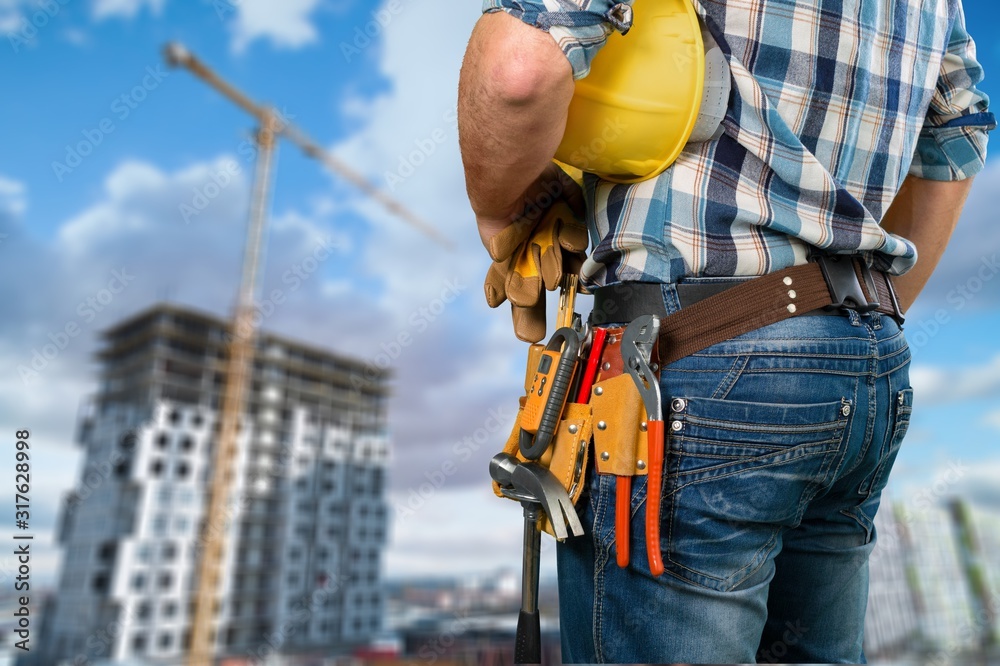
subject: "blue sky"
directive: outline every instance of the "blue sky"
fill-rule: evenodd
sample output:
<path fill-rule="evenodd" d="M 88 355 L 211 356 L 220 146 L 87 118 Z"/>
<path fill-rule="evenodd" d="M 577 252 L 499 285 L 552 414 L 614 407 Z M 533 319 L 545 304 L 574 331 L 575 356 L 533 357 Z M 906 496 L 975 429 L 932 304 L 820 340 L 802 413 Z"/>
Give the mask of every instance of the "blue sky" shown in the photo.
<path fill-rule="evenodd" d="M 75 483 L 80 458 L 71 438 L 80 399 L 97 388 L 91 355 L 102 327 L 163 298 L 227 314 L 235 292 L 252 163 L 244 153 L 253 125 L 246 116 L 188 74 L 163 68 L 160 49 L 167 40 L 180 40 L 221 74 L 260 100 L 271 102 L 378 185 L 395 173 L 393 194 L 456 241 L 459 251 L 448 254 L 286 145 L 280 148 L 264 289 L 282 288 L 281 276 L 323 240 L 337 251 L 265 322 L 265 328 L 374 361 L 405 332 L 412 341 L 391 355 L 397 390 L 391 406 L 394 438 L 393 504 L 419 506 L 396 523 L 387 568 L 392 575 L 482 570 L 517 561 L 520 523 L 515 508 L 493 499 L 486 485 L 486 463 L 507 435 L 491 426 L 495 413 L 511 420 L 523 370 L 523 346 L 511 336 L 506 312 L 490 312 L 482 301 L 480 282 L 486 265 L 463 190 L 453 111 L 460 54 L 477 15 L 479 2 L 450 3 L 447 12 L 430 0 L 355 1 L 351 0 L 64 0 L 54 12 L 31 0 L 0 0 L 0 199 L 0 298 L 4 316 L 0 322 L 0 440 L 27 425 L 38 440 L 33 516 L 40 540 L 39 574 L 52 576 L 58 555 L 50 540 L 59 497 Z M 978 267 L 1000 249 L 995 197 L 1000 188 L 1000 163 L 994 159 L 977 182 L 956 241 L 911 319 L 910 333 L 925 332 L 915 343 L 916 414 L 892 483 L 899 496 L 921 492 L 952 461 L 969 467 L 953 488 L 984 495 L 1000 476 L 1000 344 L 1000 276 L 958 300 L 952 290 L 975 279 Z M 986 0 L 965 0 L 966 11 L 988 78 L 983 87 L 1000 101 L 1000 9 Z M 58 356 L 26 383 L 16 370 L 70 323 L 81 329 Z M 134 279 L 99 312 L 80 308 L 122 270 Z M 458 298 L 418 332 L 412 318 L 451 290 Z M 419 502 L 413 495 L 450 460 L 457 471 Z M 469 458 L 460 443 L 483 432 L 488 440 Z M 182 207 L 211 192 L 203 211 L 186 219 Z M 231 174 L 226 186 L 212 190 L 221 173 Z M 81 149 L 88 153 L 77 164 L 67 151 Z"/>

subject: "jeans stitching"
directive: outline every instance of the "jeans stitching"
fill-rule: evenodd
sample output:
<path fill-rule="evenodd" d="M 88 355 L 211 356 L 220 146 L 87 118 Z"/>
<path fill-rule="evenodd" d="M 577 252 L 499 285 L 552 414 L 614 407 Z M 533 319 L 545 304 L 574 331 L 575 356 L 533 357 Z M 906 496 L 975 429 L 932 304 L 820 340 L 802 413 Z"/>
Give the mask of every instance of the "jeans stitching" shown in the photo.
<path fill-rule="evenodd" d="M 769 457 L 775 454 L 766 454 L 762 456 L 757 456 L 744 460 L 748 464 L 730 472 L 716 475 L 712 474 L 688 482 L 676 489 L 678 491 L 688 486 L 707 481 L 712 481 L 724 478 L 750 470 L 757 470 L 796 461 L 816 455 L 828 454 L 836 450 L 830 445 L 841 440 L 841 436 L 821 442 L 809 443 L 787 448 L 782 453 L 795 453 L 795 455 L 787 457 L 781 460 L 765 464 L 755 465 L 752 462 Z M 679 472 L 676 478 L 680 479 L 695 474 L 703 475 L 719 469 L 734 466 L 730 464 L 723 464 L 698 470 Z M 819 450 L 803 452 L 814 448 Z"/>
<path fill-rule="evenodd" d="M 912 409 L 908 410 L 896 409 L 895 418 L 887 424 L 887 431 L 885 439 L 885 450 L 880 451 L 879 458 L 870 478 L 864 479 L 858 492 L 866 498 L 860 503 L 862 504 L 874 495 L 873 489 L 881 482 L 888 458 L 892 456 L 894 448 L 897 452 L 901 447 L 909 426 Z M 903 394 L 902 390 L 896 392 L 897 396 Z"/>
<path fill-rule="evenodd" d="M 674 556 L 675 551 L 674 547 L 673 532 L 676 515 L 677 499 L 681 490 L 707 480 L 713 480 L 725 478 L 743 472 L 746 468 L 729 473 L 715 476 L 708 479 L 703 479 L 683 484 L 672 489 L 669 494 L 671 498 L 671 517 L 668 529 L 667 558 L 674 566 L 687 571 L 703 579 L 724 582 L 728 579 L 716 577 L 690 568 L 677 561 Z M 777 534 L 777 529 L 767 543 L 756 551 L 751 562 L 746 565 L 732 575 L 737 575 L 748 567 L 752 566 L 754 561 L 762 551 L 766 549 Z M 790 460 L 799 460 L 817 455 L 825 455 L 832 458 L 833 448 L 828 450 L 805 454 Z M 751 468 L 755 470 L 764 469 L 789 462 L 789 460 L 763 465 L 758 465 Z M 674 477 L 675 481 L 680 477 Z"/>
<path fill-rule="evenodd" d="M 727 375 L 713 393 L 712 398 L 719 399 L 724 399 L 731 391 L 745 370 L 749 362 L 749 356 L 740 355 L 736 357 Z"/>
<path fill-rule="evenodd" d="M 877 395 L 876 390 L 876 375 L 878 363 L 878 342 L 873 331 L 869 331 L 870 342 L 869 367 L 865 373 L 868 385 L 868 399 L 866 427 L 862 447 L 855 463 L 849 471 L 856 469 L 866 456 L 874 437 L 874 427 L 876 419 Z"/>
<path fill-rule="evenodd" d="M 834 483 L 839 476 L 847 457 L 848 450 L 845 443 L 850 441 L 858 411 L 856 408 L 847 419 L 845 426 L 845 431 L 841 441 L 839 460 L 835 470 L 824 480 L 823 487 L 828 487 Z M 854 383 L 854 389 L 851 398 L 851 404 L 857 405 L 858 393 L 860 378 L 857 378 Z"/>
<path fill-rule="evenodd" d="M 869 543 L 871 540 L 873 525 L 871 527 L 859 517 L 860 509 L 860 503 L 859 505 L 845 509 L 841 509 L 839 513 L 849 518 L 858 524 L 865 531 L 865 544 Z"/>
<path fill-rule="evenodd" d="M 806 372 L 820 374 L 829 374 L 855 376 L 864 372 L 863 367 L 867 359 L 853 357 L 839 359 L 862 369 L 852 369 L 852 367 L 834 368 L 829 367 L 825 364 L 821 365 L 777 365 L 746 368 L 744 375 L 796 372 Z M 809 357 L 811 361 L 814 357 Z"/>
<path fill-rule="evenodd" d="M 605 515 L 605 503 L 607 495 L 603 487 L 603 480 L 599 480 L 598 487 L 600 495 L 598 502 L 599 511 L 595 513 L 594 536 L 595 548 L 594 587 L 595 592 L 592 631 L 595 658 L 599 663 L 603 662 L 602 643 L 604 584 L 604 569 L 608 562 L 604 545 L 598 543 L 598 524 L 604 527 Z"/>
<path fill-rule="evenodd" d="M 687 423 L 711 429 L 743 433 L 770 433 L 795 434 L 818 433 L 837 429 L 842 427 L 841 418 L 817 424 L 803 425 L 757 424 L 743 423 L 721 419 L 693 416 L 686 418 Z M 681 439 L 688 439 L 686 436 Z"/>
<path fill-rule="evenodd" d="M 782 349 L 756 348 L 744 341 L 737 349 L 723 349 L 718 352 L 694 354 L 687 358 L 703 357 L 708 358 L 723 358 L 741 355 L 756 356 L 778 356 L 794 358 L 819 358 L 826 359 L 837 358 L 853 360 L 865 360 L 868 356 L 859 354 L 832 352 L 825 352 L 805 353 L 800 351 L 796 352 L 786 351 Z M 789 342 L 805 343 L 814 342 L 827 346 L 831 339 L 815 340 L 788 339 Z M 855 342 L 863 342 L 862 338 L 848 338 Z M 767 338 L 767 342 L 775 341 L 775 338 Z"/>
<path fill-rule="evenodd" d="M 741 584 L 756 574 L 767 563 L 768 559 L 765 555 L 757 565 L 753 569 L 740 579 L 729 586 L 726 591 L 733 591 Z M 765 551 L 769 553 L 773 551 L 777 544 L 777 536 L 781 530 L 775 528 L 772 532 L 772 535 L 766 544 L 759 549 L 754 555 L 755 560 L 759 555 Z M 751 563 L 745 566 L 744 571 L 754 563 L 752 559 Z"/>

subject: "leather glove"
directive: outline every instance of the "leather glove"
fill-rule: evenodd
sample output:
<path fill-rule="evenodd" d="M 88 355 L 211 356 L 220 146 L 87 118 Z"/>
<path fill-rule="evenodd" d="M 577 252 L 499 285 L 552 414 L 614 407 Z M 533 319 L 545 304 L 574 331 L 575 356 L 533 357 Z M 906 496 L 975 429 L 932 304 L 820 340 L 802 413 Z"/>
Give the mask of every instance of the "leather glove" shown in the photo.
<path fill-rule="evenodd" d="M 484 285 L 487 304 L 494 309 L 507 300 L 511 302 L 514 333 L 520 340 L 531 343 L 540 342 L 546 335 L 546 306 L 543 288 L 552 291 L 559 287 L 565 275 L 578 273 L 586 256 L 589 239 L 585 225 L 577 219 L 569 205 L 563 201 L 557 201 L 534 228 L 528 223 L 515 223 L 492 238 L 488 247 L 494 261 L 487 273 Z"/>

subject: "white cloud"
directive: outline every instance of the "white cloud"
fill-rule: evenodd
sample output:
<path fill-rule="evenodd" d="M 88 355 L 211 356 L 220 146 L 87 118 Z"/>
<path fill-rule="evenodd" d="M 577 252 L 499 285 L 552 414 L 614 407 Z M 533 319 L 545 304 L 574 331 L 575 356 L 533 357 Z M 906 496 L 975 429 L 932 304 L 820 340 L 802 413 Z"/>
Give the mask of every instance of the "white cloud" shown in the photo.
<path fill-rule="evenodd" d="M 951 314 L 1000 307 L 1000 265 L 997 260 L 1000 253 L 1000 225 L 996 225 L 996 192 L 1000 187 L 1000 163 L 990 165 L 975 178 L 970 195 L 952 239 L 932 277 L 909 314 L 914 325 L 940 309 Z"/>
<path fill-rule="evenodd" d="M 924 404 L 940 404 L 959 400 L 989 398 L 1000 395 L 1000 354 L 980 366 L 953 367 L 949 368 L 920 365 L 914 365 L 910 371 L 910 378 L 914 391 L 914 398 Z"/>
<path fill-rule="evenodd" d="M 22 17 L 21 6 L 27 4 L 25 0 L 0 0 L 0 32 L 9 33 L 18 30 L 21 25 Z"/>
<path fill-rule="evenodd" d="M 317 41 L 318 35 L 316 28 L 311 20 L 311 16 L 320 4 L 318 0 L 283 0 L 279 3 L 272 0 L 244 0 L 234 4 L 236 12 L 233 22 L 233 49 L 240 53 L 253 41 L 258 38 L 270 40 L 275 46 L 285 48 L 298 48 Z"/>
<path fill-rule="evenodd" d="M 0 174 L 0 215 L 9 215 L 15 217 L 21 216 L 27 210 L 27 192 L 24 183 L 4 177 Z"/>
<path fill-rule="evenodd" d="M 408 230 L 376 204 L 356 196 L 352 200 L 365 217 L 369 219 L 383 242 L 368 249 L 374 262 L 376 253 L 388 252 L 401 260 L 400 270 L 386 276 L 389 294 L 405 293 L 421 286 L 410 277 L 444 265 L 476 282 L 481 282 L 488 264 L 478 236 L 465 191 L 454 112 L 457 98 L 458 75 L 468 35 L 480 14 L 480 7 L 462 3 L 449 13 L 449 26 L 442 31 L 436 4 L 429 0 L 406 3 L 401 13 L 392 14 L 381 35 L 379 68 L 381 76 L 389 81 L 389 93 L 366 103 L 351 97 L 343 103 L 352 117 L 368 119 L 364 129 L 334 148 L 334 152 L 367 174 L 372 182 L 388 189 L 387 175 L 403 173 L 402 182 L 394 181 L 392 193 L 458 246 L 453 254 L 443 254 L 440 248 L 415 232 Z M 499 318 L 487 315 L 481 320 L 485 325 Z M 406 163 L 416 164 L 410 175 Z M 435 39 L 425 39 L 428 34 L 438 35 Z M 480 294 L 478 283 L 472 287 Z"/>
<path fill-rule="evenodd" d="M 440 250 L 393 220 L 386 220 L 374 234 L 345 234 L 343 220 L 349 213 L 338 200 L 321 197 L 301 209 L 275 210 L 269 234 L 262 293 L 282 288 L 288 299 L 264 322 L 265 329 L 379 364 L 384 354 L 395 376 L 395 390 L 389 410 L 396 451 L 390 479 L 404 495 L 449 459 L 460 463 L 449 480 L 449 493 L 473 485 L 488 488 L 487 461 L 501 446 L 511 424 L 523 374 L 523 344 L 514 341 L 506 314 L 489 313 L 481 301 L 477 261 L 447 261 Z M 55 451 L 70 451 L 79 401 L 98 386 L 93 360 L 98 331 L 168 295 L 173 302 L 221 314 L 229 312 L 238 281 L 249 195 L 250 164 L 244 164 L 228 186 L 212 191 L 201 212 L 186 225 L 179 207 L 190 204 L 235 157 L 224 155 L 171 171 L 143 161 L 124 161 L 107 175 L 95 202 L 61 224 L 54 240 L 44 244 L 23 233 L 5 241 L 1 248 L 7 273 L 25 278 L 0 282 L 0 302 L 5 303 L 5 317 L 0 323 L 0 369 L 7 378 L 0 391 L 0 425 L 8 432 L 23 424 L 46 424 Z M 281 277 L 311 252 L 316 236 L 334 236 L 334 258 L 294 293 Z M 92 320 L 83 320 L 79 305 L 106 285 L 111 271 L 123 269 L 135 276 L 130 286 Z M 82 330 L 26 387 L 16 367 L 25 365 L 71 322 Z M 59 496 L 75 482 L 76 449 L 54 463 L 52 489 L 38 497 L 38 509 L 56 515 Z M 458 461 L 454 447 L 466 437 L 477 438 L 475 451 Z M 438 300 L 449 281 L 458 285 L 457 299 L 448 304 Z M 23 187 L 5 178 L 0 185 L 8 196 L 23 197 Z M 520 518 L 516 510 L 509 516 L 515 535 Z M 488 422 L 492 410 L 504 423 Z"/>
<path fill-rule="evenodd" d="M 390 561 L 392 567 L 409 556 L 409 572 L 427 571 L 445 561 L 453 571 L 455 560 L 441 557 L 447 547 L 461 552 L 468 571 L 519 561 L 520 511 L 490 495 L 487 462 L 507 437 L 523 382 L 525 345 L 513 338 L 508 308 L 490 312 L 483 300 L 481 282 L 488 264 L 466 199 L 453 117 L 460 57 L 480 9 L 470 4 L 449 12 L 450 26 L 441 30 L 439 7 L 430 0 L 410 3 L 387 24 L 377 54 L 391 93 L 367 104 L 364 127 L 336 151 L 377 183 L 430 137 L 435 146 L 418 169 L 396 188 L 395 195 L 453 240 L 459 249 L 450 254 L 332 177 L 329 195 L 288 210 L 276 210 L 270 226 L 262 293 L 289 288 L 281 276 L 310 252 L 316 235 L 332 234 L 338 239 L 336 256 L 265 321 L 263 328 L 381 365 L 386 358 L 395 378 L 389 413 L 395 450 L 390 477 L 396 496 L 406 496 L 449 460 L 456 464 L 445 489 L 400 530 Z M 191 204 L 232 156 L 224 155 L 172 171 L 144 161 L 124 161 L 108 174 L 95 202 L 61 223 L 55 242 L 45 247 L 18 238 L 19 252 L 3 255 L 8 272 L 33 276 L 18 284 L 0 282 L 0 302 L 13 304 L 0 323 L 0 368 L 9 379 L 0 397 L 0 424 L 14 425 L 16 414 L 53 414 L 54 441 L 71 442 L 78 396 L 97 387 L 93 361 L 97 331 L 167 295 L 175 302 L 222 314 L 229 312 L 238 281 L 249 194 L 250 165 L 240 161 L 240 175 L 211 197 L 203 211 L 186 223 L 178 207 Z M 105 284 L 110 270 L 125 266 L 136 279 L 39 378 L 40 385 L 25 391 L 13 369 L 69 321 L 78 321 L 77 305 Z M 305 23 L 318 2 L 267 3 L 244 0 L 235 24 L 236 39 L 266 38 L 288 47 L 307 43 L 313 28 Z M 451 284 L 458 297 L 446 304 L 441 297 Z M 476 444 L 455 453 L 468 437 Z M 57 492 L 44 499 L 53 508 Z"/>
<path fill-rule="evenodd" d="M 476 488 L 448 489 L 423 497 L 394 493 L 388 498 L 394 516 L 385 566 L 385 570 L 394 578 L 425 576 L 451 577 L 514 568 L 520 570 L 523 522 L 520 507 L 516 502 L 495 497 L 487 483 Z M 555 574 L 555 541 L 549 535 L 542 535 L 542 579 Z"/>
<path fill-rule="evenodd" d="M 75 28 L 67 28 L 61 32 L 62 38 L 69 43 L 79 47 L 89 46 L 91 43 L 90 35 L 85 31 Z"/>
<path fill-rule="evenodd" d="M 156 16 L 161 13 L 166 0 L 95 0 L 92 9 L 92 15 L 97 21 L 113 17 L 119 17 L 127 19 L 133 19 L 143 7 L 147 6 Z"/>
<path fill-rule="evenodd" d="M 987 414 L 983 419 L 983 424 L 992 427 L 1000 431 L 1000 410 L 998 410 Z"/>

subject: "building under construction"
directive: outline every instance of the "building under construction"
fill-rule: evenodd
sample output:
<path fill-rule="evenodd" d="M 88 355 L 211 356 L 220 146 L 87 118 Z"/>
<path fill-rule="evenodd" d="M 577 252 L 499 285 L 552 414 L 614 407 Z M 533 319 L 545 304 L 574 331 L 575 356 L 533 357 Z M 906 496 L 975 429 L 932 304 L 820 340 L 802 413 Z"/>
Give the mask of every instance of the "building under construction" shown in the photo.
<path fill-rule="evenodd" d="M 386 420 L 387 378 L 358 361 L 264 333 L 258 337 L 224 515 L 204 516 L 216 445 L 231 326 L 220 318 L 161 304 L 124 321 L 103 333 L 101 386 L 80 415 L 78 439 L 86 454 L 78 489 L 65 499 L 57 535 L 66 552 L 58 590 L 44 616 L 41 663 L 94 663 L 105 659 L 145 663 L 178 663 L 190 641 L 199 554 L 207 533 L 223 534 L 226 545 L 212 632 L 216 654 L 256 658 L 275 653 L 339 652 L 367 644 L 381 629 L 384 602 L 379 566 L 388 524 L 385 483 L 389 451 Z"/>

